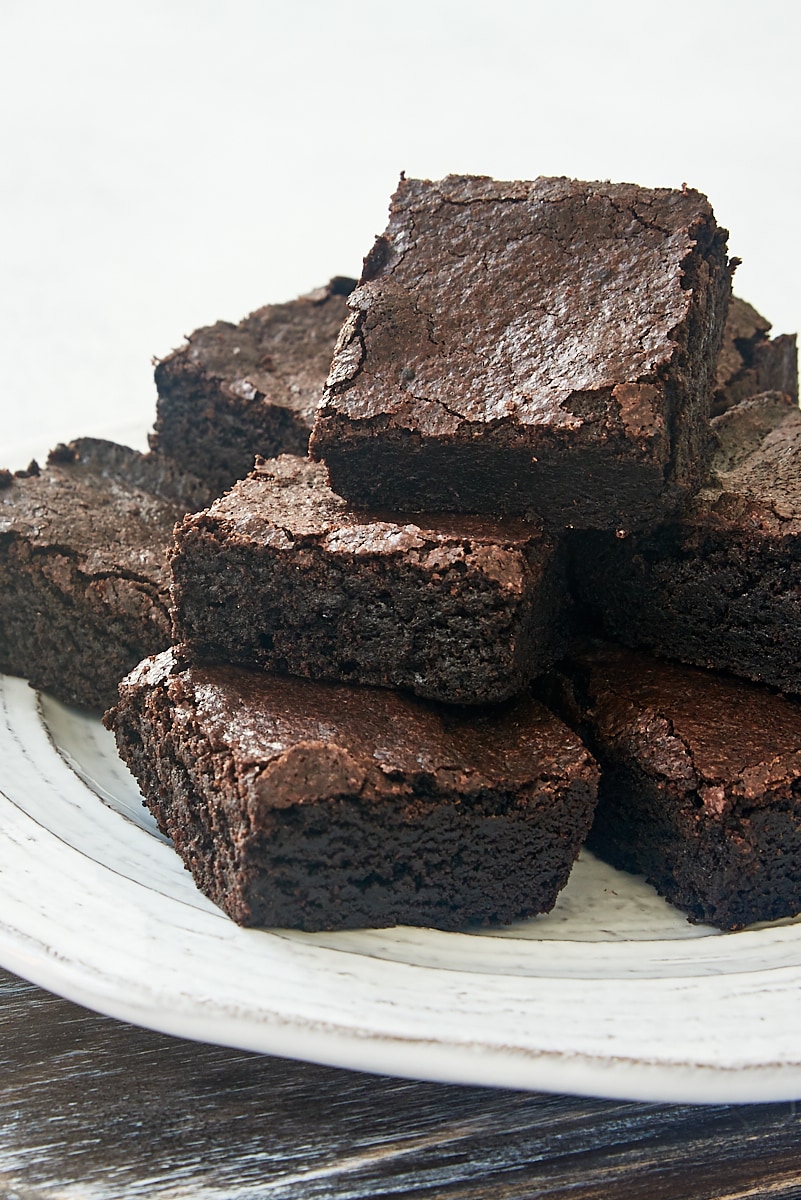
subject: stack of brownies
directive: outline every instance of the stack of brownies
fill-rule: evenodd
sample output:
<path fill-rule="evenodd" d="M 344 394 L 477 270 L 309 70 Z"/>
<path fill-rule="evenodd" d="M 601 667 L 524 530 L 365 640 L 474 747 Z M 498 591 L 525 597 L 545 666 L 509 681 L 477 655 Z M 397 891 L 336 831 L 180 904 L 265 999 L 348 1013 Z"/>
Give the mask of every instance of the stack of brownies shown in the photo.
<path fill-rule="evenodd" d="M 173 645 L 130 673 L 106 719 L 151 808 L 203 891 L 240 923 L 320 929 L 403 923 L 449 928 L 517 920 L 551 908 L 583 841 L 619 867 L 640 871 L 693 918 L 731 929 L 801 911 L 801 706 L 781 693 L 801 693 L 801 497 L 794 468 L 801 445 L 795 338 L 769 338 L 767 323 L 743 301 L 730 300 L 732 264 L 707 200 L 695 192 L 547 179 L 522 184 L 453 176 L 439 183 L 401 179 L 386 233 L 377 239 L 359 282 L 336 280 L 313 296 L 200 332 L 158 368 L 159 414 L 147 463 L 169 460 L 187 489 L 230 490 L 176 526 L 170 558 Z M 343 318 L 319 408 L 315 381 Z M 69 473 L 71 447 L 42 474 Z M 311 427 L 310 458 L 300 454 Z"/>

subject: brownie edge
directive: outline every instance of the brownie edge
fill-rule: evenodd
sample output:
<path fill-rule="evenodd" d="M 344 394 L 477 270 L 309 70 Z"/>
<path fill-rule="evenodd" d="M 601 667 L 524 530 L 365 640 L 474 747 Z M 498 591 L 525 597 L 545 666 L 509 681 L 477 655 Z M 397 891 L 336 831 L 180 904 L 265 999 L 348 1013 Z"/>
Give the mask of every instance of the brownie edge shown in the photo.
<path fill-rule="evenodd" d="M 241 925 L 325 929 L 413 924 L 453 930 L 474 923 L 511 922 L 551 909 L 592 821 L 598 778 L 595 762 L 574 733 L 532 697 L 478 714 L 427 703 L 387 690 L 316 684 L 234 667 L 186 667 L 178 647 L 145 661 L 120 685 L 120 702 L 104 718 L 162 830 L 169 835 L 199 888 Z"/>

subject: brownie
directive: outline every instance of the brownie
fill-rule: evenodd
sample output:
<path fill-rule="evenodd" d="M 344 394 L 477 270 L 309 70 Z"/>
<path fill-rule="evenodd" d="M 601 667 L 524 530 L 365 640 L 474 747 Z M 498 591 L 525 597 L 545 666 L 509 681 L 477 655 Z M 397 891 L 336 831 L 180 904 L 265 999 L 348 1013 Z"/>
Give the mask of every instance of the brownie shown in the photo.
<path fill-rule="evenodd" d="M 658 891 L 695 921 L 733 930 L 755 922 L 790 917 L 801 911 L 801 705 L 766 688 L 714 673 L 660 661 L 619 647 L 594 645 L 573 654 L 562 677 L 564 711 L 586 739 L 601 764 L 599 803 L 587 846 L 616 867 L 645 874 Z"/>
<path fill-rule="evenodd" d="M 237 325 L 222 321 L 191 334 L 186 344 L 156 365 L 155 376 L 158 393 L 157 419 L 150 440 L 151 448 L 176 460 L 184 468 L 205 479 L 216 496 L 252 469 L 256 454 L 306 453 L 313 415 L 328 372 L 338 332 L 348 314 L 346 298 L 356 281 L 336 276 L 329 284 L 291 302 L 261 307 Z"/>
<path fill-rule="evenodd" d="M 801 693 L 801 482 L 798 466 L 801 456 L 801 411 L 788 396 L 770 393 L 739 403 L 711 422 L 719 440 L 706 485 L 678 517 L 648 532 L 622 538 L 586 533 L 574 539 L 572 572 L 577 593 L 610 637 L 687 663 L 731 671 L 746 678 L 771 684 L 786 692 Z"/>
<path fill-rule="evenodd" d="M 517 520 L 455 515 L 410 518 L 398 514 L 355 512 L 328 488 L 322 466 L 288 454 L 270 462 L 259 460 L 256 471 L 203 512 L 188 516 L 176 529 L 172 560 L 174 633 L 193 659 L 248 663 L 315 679 L 404 687 L 431 699 L 471 704 L 504 699 L 516 693 L 559 656 L 567 601 L 563 555 L 538 526 Z"/>
<path fill-rule="evenodd" d="M 68 703 L 100 711 L 116 700 L 118 681 L 144 657 L 170 644 L 167 550 L 175 523 L 189 508 L 209 501 L 207 488 L 169 463 L 106 441 L 86 438 L 55 448 L 46 467 L 0 476 L 0 671 L 24 677 Z"/>
<path fill-rule="evenodd" d="M 707 444 L 709 406 L 730 292 L 725 232 L 717 227 L 708 201 L 700 193 L 550 178 L 504 184 L 487 178 L 451 176 L 440 182 L 402 179 L 392 202 L 389 226 L 366 259 L 360 285 L 350 297 L 351 316 L 342 330 L 310 444 L 312 456 L 327 463 L 332 488 L 355 505 L 382 505 L 399 510 L 539 514 L 551 527 L 629 528 L 663 515 L 699 484 Z"/>
<path fill-rule="evenodd" d="M 724 332 L 724 338 L 717 365 L 715 390 L 712 403 L 712 415 L 718 415 L 734 404 L 763 392 L 775 390 L 786 394 L 798 401 L 798 367 L 796 335 L 782 335 L 772 339 L 767 336 L 772 325 L 744 300 L 732 296 Z"/>
<path fill-rule="evenodd" d="M 162 830 L 169 835 L 199 888 L 239 923 L 317 929 L 410 924 L 456 929 L 472 923 L 511 922 L 551 908 L 591 823 L 597 786 L 597 766 L 576 736 L 533 698 L 481 712 L 432 705 L 394 691 L 315 683 L 232 666 L 186 667 L 174 648 L 141 664 L 121 685 L 119 703 L 104 718 Z"/>

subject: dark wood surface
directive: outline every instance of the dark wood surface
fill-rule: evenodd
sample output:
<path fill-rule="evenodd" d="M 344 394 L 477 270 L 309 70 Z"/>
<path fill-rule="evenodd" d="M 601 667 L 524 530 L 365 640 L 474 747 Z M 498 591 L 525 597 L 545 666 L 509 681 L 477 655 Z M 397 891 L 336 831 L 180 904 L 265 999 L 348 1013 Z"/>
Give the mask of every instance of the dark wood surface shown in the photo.
<path fill-rule="evenodd" d="M 100 1200 L 145 1197 L 162 1200 L 336 1200 L 375 1197 L 416 1197 L 434 1200 L 526 1200 L 531 1197 L 699 1200 L 801 1196 L 801 1125 L 795 1104 L 696 1107 L 618 1102 L 416 1082 L 365 1075 L 183 1041 L 97 1016 L 0 970 L 0 1196 L 5 1200 Z"/>

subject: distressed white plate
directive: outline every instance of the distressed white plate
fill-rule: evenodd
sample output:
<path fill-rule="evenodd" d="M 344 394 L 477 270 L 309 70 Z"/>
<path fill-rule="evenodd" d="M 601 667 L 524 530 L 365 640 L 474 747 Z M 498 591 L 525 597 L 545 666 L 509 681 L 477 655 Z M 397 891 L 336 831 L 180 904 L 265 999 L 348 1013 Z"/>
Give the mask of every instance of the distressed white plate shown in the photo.
<path fill-rule="evenodd" d="M 201 895 L 141 805 L 136 785 L 117 758 L 112 737 L 94 720 L 33 692 L 20 680 L 0 676 L 0 964 L 44 987 L 101 1012 L 165 1032 L 237 1047 L 365 1070 L 428 1079 L 650 1100 L 726 1102 L 789 1099 L 801 1097 L 801 922 L 787 922 L 727 935 L 689 924 L 643 883 L 583 856 L 553 914 L 500 931 L 459 934 L 404 928 L 322 935 L 239 929 Z"/>

